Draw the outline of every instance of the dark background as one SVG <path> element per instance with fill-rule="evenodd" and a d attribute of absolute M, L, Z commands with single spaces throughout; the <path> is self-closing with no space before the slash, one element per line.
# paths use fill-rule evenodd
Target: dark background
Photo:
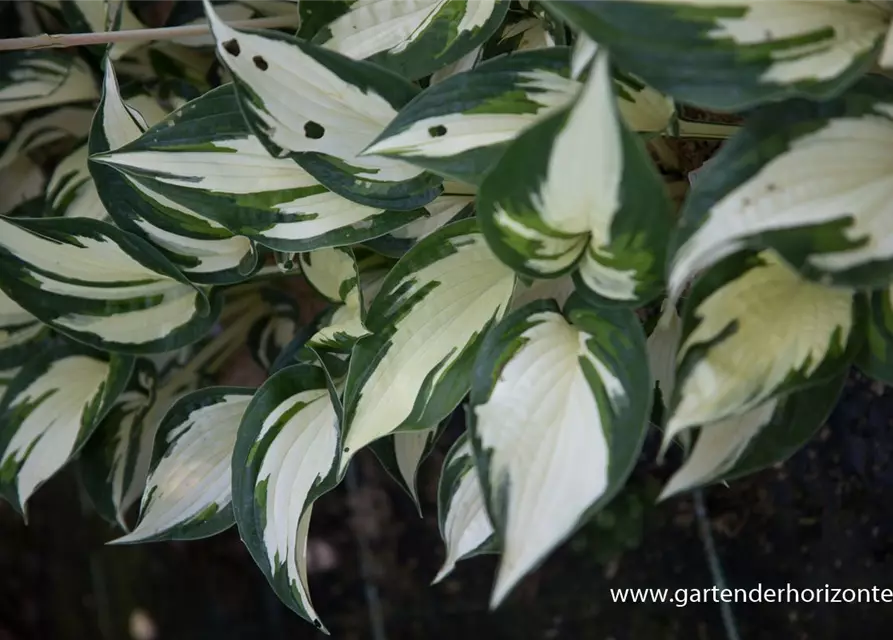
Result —
<path fill-rule="evenodd" d="M 325 549 L 310 580 L 316 608 L 337 640 L 589 638 L 607 640 L 713 639 L 726 637 L 718 604 L 612 604 L 609 587 L 709 587 L 713 585 L 690 496 L 634 510 L 637 517 L 591 524 L 560 549 L 493 614 L 486 609 L 496 559 L 481 557 L 461 562 L 452 576 L 436 587 L 428 586 L 444 555 L 436 524 L 435 481 L 447 447 L 460 425 L 452 425 L 422 469 L 420 481 L 425 518 L 419 518 L 410 502 L 371 456 L 358 456 L 355 487 L 343 486 L 317 503 L 311 533 L 311 547 Z M 103 547 L 116 533 L 84 506 L 74 473 L 65 472 L 46 485 L 32 501 L 28 526 L 5 504 L 0 507 L 0 640 L 236 639 L 298 640 L 325 637 L 280 604 L 232 530 L 204 541 Z M 893 393 L 854 372 L 839 405 L 813 443 L 785 465 L 706 492 L 711 528 L 729 587 L 793 587 L 893 588 L 893 439 L 891 435 Z M 862 640 L 890 638 L 893 604 L 737 604 L 732 606 L 741 639 L 807 638 L 830 639 L 856 635 Z M 642 463 L 631 485 L 644 496 L 671 470 Z M 139 618 L 151 620 L 154 635 L 129 627 Z M 653 445 L 642 457 L 653 461 Z"/>

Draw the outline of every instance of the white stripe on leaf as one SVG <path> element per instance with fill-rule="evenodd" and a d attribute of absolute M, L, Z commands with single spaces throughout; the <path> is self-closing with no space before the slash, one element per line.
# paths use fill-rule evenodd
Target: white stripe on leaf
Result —
<path fill-rule="evenodd" d="M 422 77 L 456 59 L 489 36 L 503 20 L 507 4 L 495 0 L 462 0 L 456 3 L 445 0 L 404 0 L 397 2 L 386 0 L 356 0 L 346 12 L 327 25 L 315 40 L 326 48 L 358 60 L 376 56 L 375 61 L 393 69 L 410 78 Z"/>
<path fill-rule="evenodd" d="M 86 62 L 76 57 L 56 52 L 40 51 L 4 53 L 4 67 L 0 72 L 0 116 L 47 107 L 92 100 L 98 96 L 90 69 Z"/>
<path fill-rule="evenodd" d="M 307 579 L 307 558 L 306 545 L 313 502 L 335 485 L 331 480 L 338 456 L 338 418 L 322 370 L 317 366 L 295 365 L 276 372 L 257 392 L 243 419 L 233 459 L 234 471 L 234 510 L 241 537 L 282 601 L 304 618 L 323 628 L 311 601 Z"/>
<path fill-rule="evenodd" d="M 240 421 L 252 397 L 252 390 L 246 390 L 211 387 L 194 392 L 180 399 L 166 415 L 156 437 L 154 460 L 145 488 L 139 521 L 132 532 L 112 542 L 119 544 L 164 539 L 189 539 L 211 535 L 231 525 L 233 521 L 230 512 L 232 498 L 231 475 L 231 460 Z"/>
<path fill-rule="evenodd" d="M 688 226 L 694 229 L 682 242 L 673 258 L 669 280 L 670 295 L 678 297 L 686 280 L 727 256 L 752 245 L 758 238 L 783 253 L 786 240 L 772 241 L 773 236 L 810 238 L 819 234 L 831 241 L 801 251 L 792 262 L 803 265 L 801 269 L 822 274 L 841 284 L 859 284 L 865 277 L 848 277 L 846 272 L 868 264 L 893 260 L 893 157 L 889 150 L 893 142 L 893 103 L 876 102 L 867 112 L 829 119 L 811 118 L 816 127 L 803 134 L 793 131 L 782 133 L 788 146 L 743 180 L 735 180 L 735 173 L 712 170 L 701 175 L 682 217 L 691 219 Z M 770 134 L 775 138 L 779 132 L 758 133 L 754 146 L 766 146 Z M 725 167 L 730 157 L 722 152 L 716 158 L 717 166 Z M 699 197 L 700 189 L 719 195 Z M 877 277 L 888 273 L 888 266 Z M 742 152 L 753 148 L 740 146 Z"/>
<path fill-rule="evenodd" d="M 549 553 L 576 530 L 596 505 L 603 504 L 622 486 L 637 456 L 646 429 L 651 393 L 646 363 L 644 335 L 632 310 L 594 312 L 575 303 L 565 309 L 574 325 L 557 312 L 554 303 L 536 302 L 510 315 L 490 334 L 476 366 L 492 370 L 487 379 L 478 378 L 473 389 L 471 432 L 478 460 L 486 462 L 480 470 L 484 492 L 502 542 L 502 554 L 490 606 L 496 608 L 519 581 L 540 564 Z"/>
<path fill-rule="evenodd" d="M 514 273 L 497 260 L 472 221 L 461 221 L 447 226 L 424 239 L 406 254 L 391 271 L 368 313 L 366 326 L 373 334 L 359 341 L 354 349 L 345 395 L 344 450 L 341 466 L 342 472 L 353 454 L 362 447 L 410 422 L 414 424 L 433 424 L 444 418 L 461 399 L 470 384 L 471 359 L 479 346 L 484 331 L 501 317 L 507 308 L 514 289 Z M 436 399 L 440 411 L 430 415 L 426 409 Z M 452 383 L 441 390 L 440 383 L 449 379 Z"/>
<path fill-rule="evenodd" d="M 484 180 L 477 203 L 479 219 L 489 242 L 502 260 L 530 278 L 557 277 L 571 271 L 579 261 L 578 275 L 583 284 L 598 298 L 628 304 L 648 299 L 659 290 L 666 239 L 658 229 L 668 230 L 669 216 L 662 182 L 638 140 L 623 127 L 616 104 L 607 53 L 599 52 L 580 95 L 570 109 L 532 127 L 511 144 L 501 159 Z M 540 160 L 532 164 L 525 159 L 540 156 Z M 635 189 L 627 186 L 636 181 Z"/>
<path fill-rule="evenodd" d="M 473 458 L 473 450 L 464 433 L 453 446 L 444 461 L 438 489 L 438 518 L 441 536 L 446 545 L 446 557 L 432 584 L 438 583 L 451 573 L 457 562 L 483 552 L 492 544 L 494 531 L 487 510 Z"/>
<path fill-rule="evenodd" d="M 204 292 L 186 283 L 170 264 L 140 240 L 100 221 L 81 219 L 55 218 L 51 220 L 0 220 L 0 272 L 5 280 L 3 288 L 17 303 L 51 326 L 91 344 L 133 352 L 150 352 L 174 349 L 196 340 L 214 321 L 214 310 L 209 314 L 207 299 Z"/>
<path fill-rule="evenodd" d="M 249 106 L 243 101 L 251 116 L 261 123 L 270 142 L 287 151 L 297 153 L 316 152 L 337 158 L 356 170 L 358 177 L 385 182 L 398 182 L 418 176 L 422 171 L 407 164 L 387 159 L 358 158 L 359 154 L 397 114 L 396 108 L 377 92 L 348 82 L 307 52 L 312 45 L 291 40 L 279 34 L 275 37 L 235 30 L 223 23 L 215 13 L 210 3 L 205 0 L 205 10 L 217 44 L 217 54 L 239 83 L 245 86 L 257 98 Z"/>
<path fill-rule="evenodd" d="M 806 280 L 771 252 L 764 252 L 742 264 L 730 258 L 727 277 L 722 281 L 709 281 L 710 272 L 695 284 L 686 308 L 682 340 L 678 353 L 674 399 L 664 435 L 665 445 L 683 430 L 742 414 L 757 407 L 800 379 L 807 379 L 828 368 L 835 369 L 847 365 L 846 350 L 855 323 L 853 290 L 833 288 Z"/>
<path fill-rule="evenodd" d="M 57 350 L 31 361 L 11 382 L 0 406 L 0 414 L 3 418 L 3 428 L 0 432 L 0 489 L 23 513 L 27 502 L 37 488 L 62 468 L 85 442 L 126 382 L 133 360 L 114 356 L 108 361 L 78 352 Z"/>

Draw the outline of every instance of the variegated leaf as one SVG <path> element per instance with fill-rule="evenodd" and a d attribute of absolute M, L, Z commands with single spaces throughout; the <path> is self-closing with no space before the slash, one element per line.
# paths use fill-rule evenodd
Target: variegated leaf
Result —
<path fill-rule="evenodd" d="M 399 113 L 364 151 L 364 157 L 372 155 L 404 160 L 452 179 L 476 185 L 504 152 L 507 144 L 527 128 L 570 103 L 580 88 L 578 83 L 569 79 L 569 52 L 565 47 L 526 52 L 488 61 L 467 72 L 457 74 L 428 89 Z"/>
<path fill-rule="evenodd" d="M 31 118 L 23 122 L 16 130 L 12 138 L 7 141 L 0 152 L 0 170 L 5 169 L 17 158 L 21 155 L 27 154 L 53 143 L 68 138 L 86 138 L 94 111 L 90 108 L 73 106 L 59 108 L 42 115 Z"/>
<path fill-rule="evenodd" d="M 109 351 L 132 353 L 155 353 L 172 350 L 198 340 L 213 326 L 220 309 L 219 298 L 215 293 L 209 300 L 205 291 L 192 285 L 155 249 L 140 239 L 101 221 L 69 218 L 23 219 L 0 219 L 0 288 L 20 306 L 57 330 L 75 339 Z"/>
<path fill-rule="evenodd" d="M 0 403 L 0 495 L 8 500 L 19 511 L 24 513 L 27 501 L 38 488 L 65 465 L 87 440 L 128 382 L 133 365 L 133 358 L 115 355 L 108 357 L 78 346 L 63 345 L 37 355 L 29 360 L 11 381 Z"/>
<path fill-rule="evenodd" d="M 244 236 L 236 235 L 205 215 L 183 206 L 146 185 L 129 179 L 112 168 L 97 162 L 91 162 L 90 167 L 100 199 L 117 225 L 152 242 L 193 281 L 201 283 L 228 283 L 246 279 L 258 266 L 257 254 L 252 241 Z M 112 65 L 106 60 L 103 95 L 91 132 L 89 146 L 90 156 L 114 150 L 138 138 L 146 127 L 123 101 Z"/>
<path fill-rule="evenodd" d="M 654 328 L 647 338 L 647 347 L 650 372 L 660 392 L 662 402 L 665 406 L 673 396 L 675 381 L 677 355 L 682 335 L 682 322 L 675 305 L 670 300 L 665 300 L 661 308 L 660 316 Z"/>
<path fill-rule="evenodd" d="M 506 0 L 403 0 L 396 2 L 389 0 L 356 0 L 346 12 L 324 27 L 312 41 L 326 48 L 357 60 L 368 59 L 411 79 L 421 78 L 458 59 L 482 43 L 493 34 L 505 18 L 510 3 Z"/>
<path fill-rule="evenodd" d="M 613 77 L 619 113 L 630 130 L 642 133 L 662 133 L 669 128 L 675 112 L 675 106 L 672 100 L 643 83 L 637 78 L 629 74 L 615 71 Z"/>
<path fill-rule="evenodd" d="M 670 296 L 677 296 L 688 278 L 741 249 L 773 249 L 807 277 L 828 283 L 858 287 L 887 287 L 893 274 L 893 145 L 893 80 L 868 76 L 838 100 L 820 105 L 802 101 L 763 109 L 745 122 L 742 131 L 728 142 L 698 176 L 684 207 L 669 276 Z"/>
<path fill-rule="evenodd" d="M 276 250 L 292 252 L 359 243 L 391 231 L 425 215 L 425 211 L 388 211 L 355 203 L 328 190 L 291 159 L 272 157 L 245 124 L 232 84 L 226 84 L 188 103 L 130 143 L 111 152 L 93 157 L 94 161 L 116 168 L 146 197 L 158 196 L 156 206 L 163 209 L 166 203 L 175 203 L 177 210 L 210 221 Z"/>
<path fill-rule="evenodd" d="M 383 466 L 385 470 L 410 497 L 421 515 L 421 505 L 418 493 L 417 480 L 418 471 L 424 461 L 432 450 L 442 429 L 441 427 L 431 427 L 433 428 L 395 433 L 372 443 L 370 448 Z"/>
<path fill-rule="evenodd" d="M 324 628 L 311 602 L 307 578 L 307 560 L 306 547 L 312 509 L 315 500 L 335 486 L 339 439 L 338 416 L 325 372 L 318 365 L 298 364 L 283 369 L 271 376 L 257 392 L 245 413 L 239 431 L 233 456 L 233 507 L 241 538 L 277 594 L 287 606 L 319 628 Z"/>
<path fill-rule="evenodd" d="M 488 511 L 501 541 L 502 554 L 490 605 L 496 608 L 522 577 L 530 572 L 621 489 L 637 458 L 646 432 L 652 397 L 644 334 L 634 311 L 626 309 L 591 309 L 575 296 L 566 303 L 563 316 L 553 302 L 537 301 L 509 315 L 488 335 L 475 364 L 476 374 L 472 389 L 469 425 Z"/>
<path fill-rule="evenodd" d="M 872 2 L 776 1 L 747 0 L 720 2 L 713 0 L 642 0 L 619 2 L 548 2 L 547 8 L 609 49 L 620 67 L 644 79 L 650 86 L 685 102 L 719 110 L 737 110 L 798 95 L 826 99 L 839 93 L 870 68 L 889 23 L 889 12 Z"/>
<path fill-rule="evenodd" d="M 73 151 L 56 166 L 47 186 L 46 197 L 46 209 L 54 216 L 85 218 L 110 221 L 108 213 L 100 200 L 96 187 L 88 167 L 88 145 L 84 144 Z"/>
<path fill-rule="evenodd" d="M 618 116 L 606 52 L 598 51 L 583 90 L 571 109 L 554 115 L 525 131 L 510 145 L 504 156 L 484 180 L 477 201 L 477 214 L 487 240 L 500 259 L 524 275 L 535 278 L 558 277 L 578 267 L 577 279 L 597 302 L 631 305 L 642 304 L 661 291 L 666 239 L 672 221 L 661 178 L 638 138 L 627 130 Z"/>
<path fill-rule="evenodd" d="M 94 100 L 97 96 L 97 90 L 87 63 L 74 55 L 45 50 L 5 52 L 0 56 L 0 116 L 41 108 Z"/>
<path fill-rule="evenodd" d="M 234 522 L 232 510 L 232 476 L 231 465 L 237 434 L 242 417 L 252 398 L 254 390 L 235 387 L 209 387 L 191 393 L 178 400 L 165 415 L 156 434 L 152 461 L 141 505 L 139 521 L 132 532 L 112 542 L 118 544 L 166 540 L 188 540 L 208 537 L 229 528 Z"/>
<path fill-rule="evenodd" d="M 6 369 L 23 364 L 34 355 L 33 350 L 35 344 L 47 335 L 46 327 L 31 314 L 23 309 L 0 289 L 0 369 Z"/>
<path fill-rule="evenodd" d="M 141 478 L 138 470 L 140 458 L 150 452 L 157 424 L 152 424 L 151 414 L 156 395 L 156 370 L 150 360 L 139 358 L 126 389 L 119 395 L 111 409 L 99 425 L 79 455 L 79 469 L 83 484 L 91 501 L 98 513 L 108 521 L 120 525 L 125 531 L 129 529 L 126 520 L 127 510 L 141 494 L 145 483 L 145 473 Z M 150 437 L 146 438 L 147 432 L 151 432 Z"/>
<path fill-rule="evenodd" d="M 310 347 L 341 350 L 349 350 L 358 339 L 370 333 L 364 326 L 365 313 L 357 266 L 353 253 L 349 248 L 320 249 L 319 250 L 301 254 L 299 258 L 302 273 L 313 288 L 334 305 L 321 321 L 318 330 L 306 343 Z"/>
<path fill-rule="evenodd" d="M 393 231 L 390 235 L 399 240 L 406 240 L 417 241 L 450 222 L 458 219 L 469 213 L 473 207 L 476 191 L 475 187 L 456 182 L 444 181 L 444 193 L 424 207 L 429 215 L 414 221 L 407 225 Z"/>
<path fill-rule="evenodd" d="M 856 297 L 851 289 L 829 287 L 806 280 L 774 254 L 767 251 L 758 255 L 737 254 L 716 265 L 696 281 L 684 306 L 682 334 L 677 357 L 676 379 L 665 434 L 665 444 L 684 430 L 741 415 L 781 395 L 835 376 L 849 365 L 858 344 Z"/>
<path fill-rule="evenodd" d="M 682 467 L 673 475 L 663 490 L 660 500 L 702 485 L 719 481 L 728 481 L 783 462 L 805 444 L 823 424 L 836 403 L 843 385 L 844 376 L 840 375 L 827 382 L 780 398 L 773 398 L 740 415 L 729 417 L 701 428 L 695 444 Z"/>
<path fill-rule="evenodd" d="M 366 317 L 366 327 L 372 334 L 357 342 L 351 355 L 349 375 L 345 387 L 341 471 L 345 469 L 352 455 L 371 442 L 394 432 L 421 429 L 440 422 L 455 409 L 470 387 L 473 360 L 487 331 L 502 317 L 512 297 L 515 281 L 513 272 L 499 262 L 488 247 L 474 219 L 451 223 L 423 239 L 398 262 L 388 274 Z"/>
<path fill-rule="evenodd" d="M 162 419 L 174 402 L 186 394 L 213 383 L 231 361 L 234 354 L 247 342 L 256 360 L 264 367 L 263 356 L 274 356 L 284 340 L 290 338 L 297 311 L 292 300 L 287 302 L 274 291 L 250 283 L 226 291 L 220 318 L 221 329 L 200 342 L 180 350 L 153 357 L 158 373 L 156 382 L 153 375 L 151 399 L 144 385 L 148 380 L 145 376 L 140 380 L 141 368 L 139 362 L 131 384 L 132 389 L 122 394 L 121 399 L 129 401 L 127 407 L 115 407 L 81 452 L 81 473 L 89 494 L 100 513 L 113 522 L 117 521 L 127 531 L 125 514 L 142 496 L 149 470 L 155 437 Z"/>
<path fill-rule="evenodd" d="M 441 536 L 446 545 L 446 558 L 432 583 L 438 583 L 452 571 L 458 561 L 478 555 L 495 551 L 496 547 L 493 527 L 489 517 L 474 460 L 474 453 L 467 433 L 463 433 L 450 450 L 444 461 L 438 487 L 438 523 Z"/>
<path fill-rule="evenodd" d="M 59 4 L 60 11 L 70 30 L 75 33 L 88 33 L 123 30 L 145 29 L 146 27 L 131 10 L 126 1 L 122 0 L 61 0 Z M 131 51 L 145 45 L 141 40 L 132 40 L 113 43 L 108 49 L 108 54 L 112 60 L 117 60 Z M 89 48 L 101 57 L 104 52 L 104 46 L 97 45 Z"/>
<path fill-rule="evenodd" d="M 290 156 L 325 187 L 355 202 L 372 207 L 410 211 L 426 204 L 439 195 L 441 179 L 403 162 L 386 158 L 358 157 L 361 152 L 417 93 L 417 88 L 408 81 L 373 64 L 356 60 L 277 32 L 245 32 L 230 28 L 217 17 L 208 1 L 203 1 L 217 45 L 218 56 L 231 73 L 247 122 L 270 153 L 277 157 Z"/>
<path fill-rule="evenodd" d="M 571 276 L 567 275 L 559 278 L 527 281 L 519 278 L 510 306 L 511 312 L 536 300 L 553 300 L 561 307 L 575 291 L 575 286 Z"/>

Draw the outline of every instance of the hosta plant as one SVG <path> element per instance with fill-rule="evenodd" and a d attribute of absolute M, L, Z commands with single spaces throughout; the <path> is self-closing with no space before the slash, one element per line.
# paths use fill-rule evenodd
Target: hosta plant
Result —
<path fill-rule="evenodd" d="M 24 515 L 33 492 L 66 465 L 73 464 L 97 511 L 121 530 L 114 543 L 197 539 L 234 527 L 281 601 L 322 629 L 307 583 L 306 545 L 315 501 L 343 481 L 355 454 L 368 447 L 417 503 L 415 473 L 456 410 L 466 417 L 466 431 L 450 447 L 440 474 L 438 510 L 446 557 L 439 580 L 460 560 L 486 552 L 501 557 L 490 602 L 495 607 L 577 529 L 611 505 L 626 484 L 651 429 L 683 455 L 660 499 L 776 464 L 791 455 L 822 426 L 853 363 L 882 381 L 893 381 L 893 85 L 885 73 L 892 11 L 887 2 L 753 1 L 510 2 L 506 0 L 304 0 L 290 2 L 176 2 L 165 24 L 207 24 L 205 37 L 2 54 L 0 108 L 8 134 L 0 162 L 0 318 L 0 494 Z M 75 31 L 146 27 L 129 3 L 41 2 L 33 19 Z M 686 194 L 678 155 L 681 139 L 725 141 Z M 221 377 L 232 354 L 247 346 L 268 377 L 258 388 L 226 386 Z M 307 321 L 287 284 L 304 280 L 329 305 Z M 294 17 L 291 29 L 235 29 L 230 21 L 271 14 Z"/>

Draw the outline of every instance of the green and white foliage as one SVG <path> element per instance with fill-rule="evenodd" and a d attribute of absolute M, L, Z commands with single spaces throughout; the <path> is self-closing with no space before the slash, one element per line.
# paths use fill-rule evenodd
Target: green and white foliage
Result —
<path fill-rule="evenodd" d="M 893 81 L 878 76 L 864 79 L 841 98 L 822 104 L 799 101 L 765 108 L 748 120 L 740 133 L 729 141 L 701 174 L 684 208 L 669 276 L 670 295 L 677 295 L 687 279 L 738 250 L 771 248 L 808 277 L 824 282 L 857 287 L 882 287 L 888 285 L 893 271 L 893 182 L 890 172 L 893 162 L 889 144 L 893 139 Z"/>
<path fill-rule="evenodd" d="M 476 185 L 505 151 L 507 144 L 524 130 L 570 103 L 579 89 L 579 83 L 569 79 L 569 49 L 556 47 L 549 49 L 530 51 L 485 62 L 469 71 L 452 76 L 425 91 L 398 114 L 365 150 L 364 156 L 372 155 L 403 160 L 458 181 Z"/>
<path fill-rule="evenodd" d="M 533 278 L 557 277 L 576 269 L 576 277 L 596 300 L 629 305 L 644 303 L 659 293 L 662 283 L 665 244 L 672 220 L 661 180 L 639 140 L 625 128 L 618 116 L 607 55 L 601 50 L 596 54 L 588 79 L 573 106 L 531 127 L 516 139 L 483 182 L 478 198 L 477 214 L 489 244 L 501 259 L 519 272 Z"/>
<path fill-rule="evenodd" d="M 228 84 L 211 91 L 190 102 L 128 144 L 109 153 L 96 156 L 92 160 L 116 168 L 159 210 L 171 209 L 189 217 L 179 227 L 197 226 L 190 218 L 203 218 L 205 225 L 245 236 L 273 249 L 284 251 L 304 251 L 365 241 L 402 226 L 424 215 L 425 210 L 389 211 L 352 202 L 328 190 L 291 159 L 272 157 L 245 123 L 232 85 Z"/>
<path fill-rule="evenodd" d="M 133 358 L 114 355 L 108 357 L 82 347 L 58 346 L 29 359 L 10 382 L 0 402 L 0 495 L 23 514 L 28 500 L 38 488 L 64 466 L 80 449 L 108 411 L 127 382 L 133 367 Z"/>
<path fill-rule="evenodd" d="M 611 50 L 618 64 L 660 91 L 698 106 L 722 110 L 741 109 L 794 96 L 826 99 L 838 94 L 872 66 L 890 21 L 890 11 L 874 2 L 828 2 L 821 0 L 764 2 L 760 0 L 720 2 L 709 0 L 635 0 L 616 2 L 573 1 L 547 3 L 548 9 Z"/>
<path fill-rule="evenodd" d="M 126 518 L 127 510 L 142 493 L 145 482 L 145 470 L 141 475 L 140 469 L 143 465 L 141 458 L 149 458 L 156 425 L 152 421 L 152 410 L 156 400 L 157 375 L 154 365 L 147 359 L 141 358 L 136 361 L 130 380 L 81 452 L 79 458 L 79 469 L 83 484 L 96 510 L 107 520 L 128 529 Z"/>
<path fill-rule="evenodd" d="M 633 311 L 626 309 L 594 309 L 578 297 L 570 298 L 561 312 L 553 301 L 536 301 L 508 315 L 486 338 L 478 357 L 468 416 L 483 492 L 501 547 L 501 558 L 490 606 L 497 607 L 522 577 L 538 566 L 544 558 L 621 489 L 638 456 L 647 429 L 652 396 L 644 332 Z"/>
<path fill-rule="evenodd" d="M 77 340 L 105 350 L 132 353 L 157 353 L 179 348 L 197 340 L 213 326 L 220 309 L 219 297 L 190 284 L 155 248 L 139 238 L 98 220 L 63 218 L 29 219 L 0 219 L 0 290 L 24 309 L 55 329 Z"/>
<path fill-rule="evenodd" d="M 301 271 L 308 282 L 318 293 L 329 301 L 333 306 L 320 321 L 318 331 L 306 342 L 309 347 L 349 351 L 357 339 L 370 334 L 363 324 L 365 312 L 357 265 L 352 250 L 344 248 L 324 249 L 300 254 L 299 261 Z"/>
<path fill-rule="evenodd" d="M 339 408 L 334 403 L 327 374 L 319 365 L 297 364 L 283 369 L 271 376 L 255 394 L 244 415 L 238 434 L 232 460 L 233 509 L 242 540 L 282 601 L 299 615 L 322 629 L 322 624 L 311 602 L 307 578 L 307 541 L 313 502 L 336 485 L 339 454 Z"/>
<path fill-rule="evenodd" d="M 700 429 L 698 437 L 683 466 L 672 476 L 659 498 L 663 499 L 698 486 L 719 481 L 728 481 L 767 468 L 784 461 L 806 443 L 822 425 L 839 397 L 845 376 L 838 375 L 826 382 L 777 398 L 773 398 L 741 414 L 722 419 Z"/>
<path fill-rule="evenodd" d="M 97 96 L 97 87 L 86 62 L 76 56 L 48 50 L 3 53 L 0 58 L 0 117 L 36 109 L 94 100 Z"/>
<path fill-rule="evenodd" d="M 115 544 L 177 539 L 197 539 L 216 534 L 233 525 L 232 502 L 231 462 L 237 434 L 242 417 L 252 398 L 253 390 L 234 387 L 209 387 L 191 393 L 178 400 L 166 414 L 156 434 L 152 462 L 141 505 L 139 521 L 132 532 L 115 540 Z"/>
<path fill-rule="evenodd" d="M 39 322 L 33 315 L 26 311 L 0 289 L 0 370 L 23 364 L 33 355 L 33 347 L 46 335 L 46 327 Z"/>
<path fill-rule="evenodd" d="M 832 409 L 852 363 L 880 381 L 893 381 L 893 81 L 875 71 L 893 65 L 893 5 L 887 2 L 651 0 L 537 2 L 498 0 L 351 0 L 268 2 L 174 2 L 163 26 L 210 24 L 210 32 L 192 38 L 0 54 L 0 494 L 22 511 L 36 489 L 72 459 L 94 508 L 119 530 L 117 543 L 200 538 L 237 524 L 242 539 L 280 600 L 322 630 L 308 590 L 307 543 L 313 504 L 342 481 L 355 454 L 368 447 L 421 511 L 426 497 L 416 483 L 420 468 L 463 401 L 468 427 L 446 456 L 438 481 L 438 521 L 447 552 L 437 582 L 461 560 L 484 552 L 501 555 L 491 601 L 495 607 L 545 558 L 593 517 L 609 542 L 625 536 L 623 491 L 650 427 L 663 431 L 664 450 L 678 438 L 684 458 L 662 491 L 665 498 L 778 464 L 811 439 Z M 22 34 L 136 28 L 141 13 L 131 1 L 43 0 L 21 4 Z M 694 179 L 683 139 L 727 140 Z M 226 23 L 262 16 L 283 16 L 280 30 L 242 30 Z"/>
<path fill-rule="evenodd" d="M 374 64 L 354 60 L 312 44 L 275 32 L 245 32 L 232 29 L 219 20 L 209 2 L 204 0 L 220 59 L 231 72 L 246 120 L 269 152 L 278 157 L 290 156 L 324 186 L 349 199 L 368 206 L 399 210 L 413 210 L 433 200 L 441 191 L 440 179 L 403 162 L 386 158 L 360 157 L 361 153 L 396 115 L 398 110 L 416 96 L 417 89 L 411 82 Z"/>
<path fill-rule="evenodd" d="M 97 32 L 123 30 L 146 29 L 145 25 L 140 21 L 130 8 L 125 0 L 100 1 L 94 0 L 64 0 L 58 5 L 69 27 L 75 32 Z M 130 51 L 144 44 L 138 40 L 115 43 L 108 48 L 109 57 L 113 60 L 119 59 Z M 96 47 L 101 51 L 102 47 Z"/>
<path fill-rule="evenodd" d="M 395 433 L 373 442 L 370 447 L 386 471 L 410 497 L 421 515 L 422 509 L 418 491 L 417 480 L 418 472 L 423 462 L 431 452 L 441 431 L 441 427 L 430 427 L 432 428 Z"/>
<path fill-rule="evenodd" d="M 109 216 L 99 197 L 95 184 L 89 170 L 88 163 L 89 151 L 86 143 L 77 148 L 57 164 L 47 184 L 45 207 L 52 216 L 62 216 L 103 220 L 109 221 Z"/>
<path fill-rule="evenodd" d="M 243 280 L 253 272 L 257 265 L 257 254 L 252 241 L 243 236 L 234 235 L 218 223 L 165 197 L 143 184 L 136 182 L 97 162 L 91 162 L 90 170 L 96 182 L 98 194 L 106 209 L 117 225 L 152 242 L 195 283 L 225 283 Z M 102 99 L 93 124 L 89 147 L 90 155 L 108 152 L 133 141 L 147 128 L 147 124 L 123 100 L 111 62 L 106 60 Z"/>
<path fill-rule="evenodd" d="M 345 13 L 328 24 L 316 34 L 313 41 L 328 49 L 358 60 L 368 59 L 411 79 L 421 78 L 457 60 L 480 45 L 495 32 L 505 18 L 510 2 L 506 0 L 405 0 L 397 3 L 386 0 L 357 0 L 350 4 Z"/>
<path fill-rule="evenodd" d="M 372 334 L 359 340 L 353 350 L 344 395 L 343 444 L 342 471 L 357 450 L 393 432 L 426 429 L 448 416 L 468 392 L 475 357 L 486 334 L 507 310 L 515 285 L 514 273 L 497 260 L 487 245 L 474 220 L 464 220 L 446 226 L 422 240 L 398 261 L 385 279 L 367 314 L 366 327 Z"/>
<path fill-rule="evenodd" d="M 433 583 L 439 582 L 451 573 L 458 561 L 484 553 L 496 551 L 494 533 L 476 469 L 473 450 L 467 434 L 463 433 L 445 457 L 438 487 L 438 523 L 441 535 L 446 545 L 446 557 Z"/>
<path fill-rule="evenodd" d="M 92 118 L 93 110 L 86 107 L 70 106 L 52 110 L 45 114 L 29 118 L 22 123 L 11 138 L 5 142 L 0 153 L 0 172 L 22 155 L 29 154 L 56 142 L 70 138 L 86 138 Z"/>
<path fill-rule="evenodd" d="M 830 287 L 804 279 L 774 253 L 767 251 L 759 254 L 738 253 L 716 265 L 695 282 L 684 307 L 681 338 L 677 356 L 677 369 L 669 417 L 664 435 L 667 442 L 684 430 L 697 426 L 710 429 L 713 424 L 763 407 L 762 421 L 768 420 L 773 410 L 766 403 L 774 398 L 832 377 L 846 368 L 861 345 L 860 316 L 856 305 L 858 298 L 851 289 Z"/>

